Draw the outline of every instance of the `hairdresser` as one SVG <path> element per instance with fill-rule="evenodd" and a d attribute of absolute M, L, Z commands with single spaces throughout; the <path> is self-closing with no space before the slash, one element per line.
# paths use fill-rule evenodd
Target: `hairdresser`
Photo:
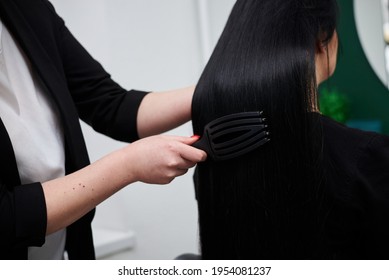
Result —
<path fill-rule="evenodd" d="M 120 189 L 136 181 L 155 184 L 165 184 L 185 173 L 198 162 L 205 159 L 207 154 L 190 146 L 197 138 L 160 135 L 151 136 L 171 129 L 189 120 L 193 87 L 161 93 L 148 93 L 134 90 L 126 91 L 113 81 L 110 76 L 97 61 L 93 59 L 71 34 L 48 0 L 0 0 L 0 185 L 0 259 L 63 259 L 65 251 L 70 259 L 95 259 L 91 227 L 95 207 Z M 91 165 L 78 119 L 83 120 L 97 131 L 115 139 L 133 143 L 107 155 Z"/>

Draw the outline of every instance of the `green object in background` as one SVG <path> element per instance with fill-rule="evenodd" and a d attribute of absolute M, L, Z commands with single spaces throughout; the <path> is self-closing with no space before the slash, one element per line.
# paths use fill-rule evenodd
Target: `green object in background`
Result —
<path fill-rule="evenodd" d="M 339 24 L 337 29 L 341 46 L 339 50 L 337 68 L 333 76 L 330 80 L 330 84 L 323 83 L 323 88 L 335 88 L 341 93 L 347 96 L 349 101 L 350 115 L 350 121 L 355 120 L 372 120 L 379 121 L 382 133 L 389 135 L 389 95 L 388 88 L 379 79 L 371 67 L 365 55 L 357 33 L 354 15 L 354 7 L 353 0 L 337 0 L 340 12 Z M 382 32 L 382 30 L 373 30 L 370 32 Z"/>
<path fill-rule="evenodd" d="M 349 101 L 347 97 L 336 89 L 329 90 L 328 88 L 320 89 L 319 98 L 319 107 L 322 114 L 329 117 L 338 122 L 345 124 L 349 118 L 350 111 L 349 110 Z"/>

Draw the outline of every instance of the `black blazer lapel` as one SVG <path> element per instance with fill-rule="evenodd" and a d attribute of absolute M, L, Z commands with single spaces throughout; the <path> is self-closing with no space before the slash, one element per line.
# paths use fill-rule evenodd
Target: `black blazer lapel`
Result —
<path fill-rule="evenodd" d="M 67 166 L 76 165 L 72 168 L 68 168 L 68 172 L 74 171 L 74 167 L 79 168 L 89 164 L 85 143 L 83 139 L 77 111 L 75 107 L 71 96 L 67 89 L 66 77 L 56 67 L 61 61 L 54 61 L 53 54 L 49 54 L 47 50 L 47 46 L 43 46 L 42 40 L 46 41 L 50 44 L 54 44 L 55 40 L 54 35 L 47 31 L 47 26 L 38 25 L 33 28 L 29 25 L 30 22 L 34 23 L 35 18 L 29 18 L 27 22 L 22 10 L 30 9 L 37 9 L 38 12 L 47 11 L 47 14 L 34 14 L 38 21 L 40 17 L 47 17 L 52 16 L 47 7 L 42 1 L 36 1 L 0 0 L 0 16 L 3 22 L 8 28 L 23 50 L 31 62 L 33 67 L 41 79 L 48 92 L 49 92 L 56 103 L 61 115 L 67 146 Z M 45 35 L 37 34 L 39 27 L 45 28 Z M 44 36 L 53 36 L 49 40 Z M 56 46 L 51 46 L 51 49 L 56 49 Z M 49 25 L 51 21 L 47 21 Z M 69 161 L 73 162 L 71 165 Z"/>
<path fill-rule="evenodd" d="M 71 116 L 77 116 L 73 103 L 66 89 L 67 87 L 66 82 L 63 77 L 54 66 L 55 64 L 48 54 L 38 38 L 39 36 L 28 24 L 16 3 L 12 0 L 0 0 L 0 15 L 3 22 L 8 28 L 19 44 L 31 62 L 34 68 L 57 103 L 61 112 L 65 107 L 67 113 L 62 117 Z M 43 16 L 45 15 L 37 15 L 37 17 Z"/>

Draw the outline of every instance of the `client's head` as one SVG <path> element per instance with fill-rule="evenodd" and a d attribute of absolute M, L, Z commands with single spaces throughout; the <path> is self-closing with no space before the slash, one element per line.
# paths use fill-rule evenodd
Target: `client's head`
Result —
<path fill-rule="evenodd" d="M 199 211 L 201 250 L 204 258 L 308 258 L 322 255 L 321 213 L 325 210 L 319 208 L 323 171 L 321 165 L 321 128 L 317 112 L 317 85 L 334 72 L 336 62 L 337 42 L 336 28 L 337 10 L 336 0 L 238 0 L 233 9 L 224 30 L 196 88 L 192 105 L 193 132 L 201 135 L 206 124 L 220 116 L 249 111 L 263 111 L 269 126 L 271 141 L 252 152 L 234 159 L 220 162 L 208 161 L 199 165 L 196 180 Z"/>

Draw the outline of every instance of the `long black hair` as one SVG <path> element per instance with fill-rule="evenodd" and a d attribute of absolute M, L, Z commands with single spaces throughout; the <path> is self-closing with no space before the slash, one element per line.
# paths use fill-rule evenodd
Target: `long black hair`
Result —
<path fill-rule="evenodd" d="M 316 103 L 316 90 L 315 55 L 318 45 L 326 46 L 336 30 L 337 9 L 336 0 L 237 0 L 223 32 L 195 90 L 192 106 L 192 121 L 195 134 L 201 135 L 206 124 L 219 117 L 234 113 L 250 111 L 263 111 L 269 126 L 271 141 L 258 149 L 238 158 L 219 162 L 208 160 L 198 166 L 196 184 L 198 202 L 201 251 L 203 259 L 305 259 L 328 258 L 331 253 L 327 246 L 323 229 L 326 215 L 323 166 L 322 161 L 322 135 L 318 114 L 313 113 Z"/>

